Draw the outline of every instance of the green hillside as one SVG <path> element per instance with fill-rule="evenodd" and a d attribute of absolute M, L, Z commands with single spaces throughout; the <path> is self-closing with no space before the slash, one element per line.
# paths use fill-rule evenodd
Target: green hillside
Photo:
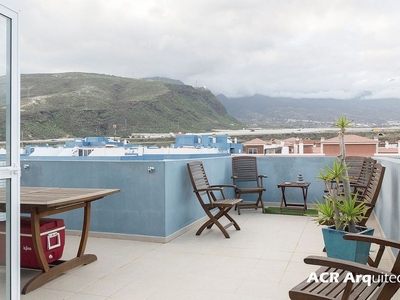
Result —
<path fill-rule="evenodd" d="M 235 129 L 239 128 L 243 125 L 228 114 L 225 108 L 217 98 L 208 90 L 185 85 L 181 85 L 158 81 L 132 79 L 108 75 L 81 73 L 62 73 L 58 74 L 30 74 L 21 76 L 21 129 L 24 139 L 33 139 L 96 136 L 115 136 L 128 137 L 137 133 L 180 132 L 201 132 L 224 128 Z"/>

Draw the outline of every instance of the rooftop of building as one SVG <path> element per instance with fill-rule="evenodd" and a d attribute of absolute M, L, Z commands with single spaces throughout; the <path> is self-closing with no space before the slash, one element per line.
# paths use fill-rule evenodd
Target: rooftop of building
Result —
<path fill-rule="evenodd" d="M 129 300 L 136 299 L 154 300 L 159 299 L 167 300 L 192 299 L 216 299 L 287 300 L 289 290 L 318 269 L 304 263 L 303 259 L 309 255 L 324 255 L 321 228 L 315 224 L 312 217 L 263 214 L 259 211 L 243 210 L 241 215 L 234 215 L 242 229 L 239 231 L 229 230 L 231 238 L 226 240 L 218 229 L 207 230 L 200 236 L 195 235 L 196 227 L 168 243 L 158 243 L 90 237 L 88 241 L 87 252 L 97 254 L 98 260 L 92 264 L 74 269 L 57 278 L 38 289 L 20 298 L 24 300 L 63 299 Z M 69 258 L 74 257 L 79 240 L 77 236 L 68 235 L 64 257 Z M 391 253 L 386 252 L 380 265 L 387 270 L 393 262 Z M 24 269 L 22 273 L 22 285 L 34 275 L 35 271 Z M 379 228 L 372 217 L 369 221 L 371 226 Z M 378 236 L 382 234 L 378 229 L 374 234 Z M 393 299 L 400 299 L 399 292 Z"/>

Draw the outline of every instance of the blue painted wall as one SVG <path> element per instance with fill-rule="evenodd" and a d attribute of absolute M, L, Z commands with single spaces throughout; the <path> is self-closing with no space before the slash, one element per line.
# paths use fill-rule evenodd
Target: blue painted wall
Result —
<path fill-rule="evenodd" d="M 324 189 L 324 184 L 316 178 L 319 172 L 324 166 L 324 162 L 331 164 L 333 160 L 333 157 L 317 156 L 318 157 L 312 156 L 308 157 L 302 156 L 275 156 L 258 156 L 257 162 L 258 166 L 258 173 L 267 175 L 269 177 L 264 180 L 264 185 L 267 189 L 264 201 L 269 202 L 279 202 L 281 198 L 281 190 L 277 188 L 277 184 L 287 181 L 296 181 L 299 173 L 303 175 L 303 180 L 311 183 L 308 190 L 308 203 L 314 202 L 316 198 L 321 199 Z M 287 188 L 285 192 L 287 200 L 291 202 L 301 202 L 302 198 L 301 189 L 295 188 Z"/>
<path fill-rule="evenodd" d="M 109 159 L 56 158 L 47 158 L 43 159 L 24 157 L 21 161 L 21 166 L 30 165 L 27 169 L 22 166 L 21 186 L 49 186 L 99 188 L 119 188 L 121 192 L 93 203 L 92 210 L 91 231 L 140 235 L 158 237 L 167 237 L 201 218 L 205 215 L 195 196 L 188 176 L 186 163 L 195 159 L 148 160 L 144 161 Z M 282 156 L 257 156 L 259 173 L 269 175 L 264 184 L 267 189 L 262 200 L 266 202 L 274 202 L 278 204 L 281 199 L 281 191 L 277 188 L 277 184 L 283 181 L 296 181 L 298 173 L 302 173 L 305 181 L 312 182 L 309 188 L 308 203 L 312 203 L 316 197 L 320 199 L 324 189 L 323 183 L 318 181 L 316 177 L 320 169 L 324 166 L 324 162 L 331 163 L 333 158 L 329 157 L 301 156 L 280 157 Z M 231 156 L 220 157 L 196 158 L 203 161 L 210 183 L 215 184 L 223 183 L 231 185 Z M 82 221 L 82 210 L 76 210 L 62 214 L 68 229 L 80 230 Z M 287 197 L 294 202 L 302 202 L 301 191 L 297 189 L 287 189 Z M 233 197 L 233 191 L 226 189 L 227 197 Z M 154 167 L 154 172 L 150 173 L 146 170 L 149 166 Z"/>
<path fill-rule="evenodd" d="M 185 146 L 198 147 L 202 147 L 206 148 L 208 147 L 217 148 L 223 151 L 227 151 L 230 153 L 243 153 L 243 145 L 241 144 L 230 142 L 229 143 L 230 139 L 228 135 L 192 135 L 189 134 L 185 135 L 177 135 L 176 138 L 175 144 L 173 145 L 175 148 L 179 148 Z M 200 143 L 199 141 L 200 138 Z"/>

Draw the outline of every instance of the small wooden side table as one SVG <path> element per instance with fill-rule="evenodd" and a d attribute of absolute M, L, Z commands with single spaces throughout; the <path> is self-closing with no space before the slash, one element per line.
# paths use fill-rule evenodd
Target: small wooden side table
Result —
<path fill-rule="evenodd" d="M 278 188 L 281 188 L 282 193 L 282 197 L 280 207 L 281 212 L 283 208 L 290 207 L 296 209 L 301 209 L 305 212 L 306 209 L 307 211 L 307 200 L 308 188 L 310 184 L 310 182 L 283 182 L 279 184 L 278 183 Z M 303 199 L 303 203 L 287 203 L 285 195 L 285 189 L 287 188 L 301 188 L 302 190 Z"/>

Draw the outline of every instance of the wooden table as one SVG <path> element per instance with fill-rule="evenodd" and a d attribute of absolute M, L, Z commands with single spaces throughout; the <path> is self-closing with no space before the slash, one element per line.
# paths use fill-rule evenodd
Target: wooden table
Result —
<path fill-rule="evenodd" d="M 89 232 L 90 222 L 91 202 L 98 200 L 106 196 L 119 192 L 119 189 L 100 189 L 78 188 L 29 187 L 21 187 L 20 200 L 22 213 L 29 213 L 31 216 L 31 227 L 34 250 L 42 272 L 30 280 L 23 288 L 22 293 L 25 294 L 42 286 L 49 281 L 62 274 L 78 266 L 85 265 L 91 263 L 97 259 L 96 255 L 84 253 Z M 45 256 L 40 237 L 40 218 L 76 209 L 83 208 L 84 210 L 82 232 L 79 246 L 76 257 L 67 261 L 57 261 L 56 265 L 50 267 Z M 0 203 L 5 203 L 5 199 L 0 199 Z"/>
<path fill-rule="evenodd" d="M 278 188 L 281 188 L 282 193 L 282 197 L 280 207 L 280 211 L 282 211 L 282 207 L 283 208 L 289 207 L 297 209 L 299 208 L 301 209 L 305 212 L 306 209 L 307 211 L 307 200 L 308 188 L 310 184 L 310 182 L 283 182 L 279 184 L 278 183 Z M 285 193 L 285 189 L 288 188 L 301 188 L 303 197 L 303 203 L 287 203 Z"/>

